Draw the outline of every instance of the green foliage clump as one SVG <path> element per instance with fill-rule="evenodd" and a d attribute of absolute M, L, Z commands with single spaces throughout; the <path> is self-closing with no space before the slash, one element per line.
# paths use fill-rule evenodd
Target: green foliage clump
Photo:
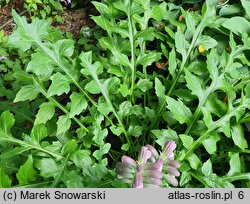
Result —
<path fill-rule="evenodd" d="M 176 145 L 175 158 L 180 164 L 179 187 L 250 187 L 249 155 L 250 103 L 249 67 L 250 27 L 249 1 L 242 0 L 237 4 L 230 5 L 226 2 L 207 0 L 204 4 L 200 1 L 183 1 L 181 6 L 172 2 L 144 0 L 111 0 L 101 2 L 92 2 L 100 14 L 92 17 L 97 26 L 98 32 L 82 29 L 82 37 L 78 41 L 73 38 L 66 38 L 64 34 L 51 27 L 47 20 L 34 19 L 30 24 L 13 10 L 13 15 L 17 28 L 7 40 L 3 40 L 4 50 L 0 50 L 0 55 L 8 58 L 1 61 L 0 92 L 0 186 L 5 187 L 15 186 L 32 187 L 127 187 L 126 182 L 117 179 L 115 173 L 116 165 L 124 154 L 134 158 L 144 144 L 151 144 L 158 149 L 164 149 L 165 141 L 172 140 Z M 162 182 L 160 187 L 168 187 L 168 182 Z M 196 4 L 191 9 L 187 8 L 191 2 Z"/>

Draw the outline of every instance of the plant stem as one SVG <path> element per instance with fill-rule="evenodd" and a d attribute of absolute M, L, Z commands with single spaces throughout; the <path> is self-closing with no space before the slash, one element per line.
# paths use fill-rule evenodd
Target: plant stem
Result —
<path fill-rule="evenodd" d="M 201 109 L 207 100 L 207 99 L 211 93 L 213 93 L 217 88 L 217 81 L 218 81 L 222 80 L 225 74 L 228 70 L 232 64 L 234 59 L 234 56 L 239 52 L 238 50 L 234 52 L 236 53 L 231 53 L 228 60 L 224 70 L 221 75 L 220 75 L 218 80 L 212 82 L 211 86 L 206 90 L 206 93 L 203 99 L 199 101 L 199 104 L 194 114 L 194 116 L 191 123 L 188 127 L 186 131 L 185 130 L 185 134 L 188 134 L 191 129 L 197 120 L 199 115 L 200 115 L 201 111 Z M 242 50 L 241 47 L 239 50 L 243 51 Z"/>
<path fill-rule="evenodd" d="M 223 176 L 222 179 L 223 181 L 227 181 L 231 182 L 237 180 L 249 180 L 250 176 L 250 173 L 242 173 L 238 175 L 228 176 Z"/>
<path fill-rule="evenodd" d="M 96 102 L 87 94 L 81 86 L 68 71 L 68 69 L 64 66 L 53 52 L 48 48 L 41 43 L 40 43 L 36 41 L 37 45 L 55 62 L 57 62 L 56 63 L 66 75 L 70 78 L 73 83 L 84 96 L 97 108 L 98 106 Z M 107 115 L 103 115 L 107 118 L 108 121 L 112 123 L 112 121 Z"/>
<path fill-rule="evenodd" d="M 36 188 L 40 186 L 40 187 L 44 185 L 52 183 L 52 181 L 46 181 L 48 182 L 43 182 L 39 183 L 31 184 L 21 186 L 17 185 L 19 186 L 14 186 L 14 188 Z"/>
<path fill-rule="evenodd" d="M 98 86 L 100 90 L 106 101 L 112 110 L 113 113 L 117 119 L 119 124 L 122 128 L 127 141 L 129 146 L 130 149 L 131 147 L 131 143 L 124 125 L 121 119 L 115 109 L 111 101 L 106 85 L 102 84 L 99 79 L 96 72 L 93 70 L 95 70 L 95 66 L 94 68 L 92 63 L 88 62 L 88 68 L 91 75 L 93 79 L 94 79 Z"/>
<path fill-rule="evenodd" d="M 198 39 L 202 32 L 204 27 L 203 25 L 205 20 L 203 18 L 201 22 L 198 26 L 195 32 L 190 45 L 184 59 L 183 59 L 179 70 L 177 75 L 172 84 L 168 92 L 167 91 L 167 96 L 170 96 L 176 85 L 180 77 L 183 72 L 186 65 L 186 63 L 187 63 L 191 53 L 195 46 Z M 158 118 L 161 114 L 163 110 L 166 105 L 166 100 L 164 100 L 160 106 L 156 114 L 156 116 L 150 127 L 150 129 L 154 127 L 158 121 Z"/>
<path fill-rule="evenodd" d="M 132 22 L 131 6 L 131 2 L 129 2 L 128 15 L 129 34 L 130 47 L 131 51 L 131 65 L 130 67 L 132 72 L 131 81 L 131 86 L 130 93 L 132 101 L 132 103 L 135 103 L 134 95 L 133 94 L 135 79 L 136 66 L 135 65 L 135 53 L 134 36 L 134 30 Z"/>
<path fill-rule="evenodd" d="M 190 171 L 190 175 L 195 178 L 199 181 L 205 186 L 207 186 L 206 182 L 204 180 L 201 176 L 199 176 L 196 174 Z"/>
<path fill-rule="evenodd" d="M 0 135 L 1 137 L 0 141 L 3 141 L 15 143 L 19 144 L 20 146 L 27 147 L 31 149 L 35 149 L 48 154 L 56 158 L 60 159 L 65 158 L 62 155 L 55 153 L 45 149 L 40 146 L 32 144 L 33 143 L 28 143 L 24 141 L 19 140 L 14 138 L 13 137 L 3 133 L 3 132 L 0 133 L 5 135 Z"/>
<path fill-rule="evenodd" d="M 55 188 L 55 187 L 59 182 L 62 175 L 65 169 L 69 159 L 70 155 L 69 153 L 67 156 L 68 157 L 66 157 L 62 167 L 61 168 L 60 172 L 59 173 L 56 177 L 54 181 L 51 186 L 51 188 Z"/>
<path fill-rule="evenodd" d="M 75 79 L 68 71 L 68 70 L 53 52 L 54 51 L 52 51 L 41 43 L 40 43 L 36 41 L 38 46 L 46 53 L 47 53 L 48 56 L 56 63 L 58 67 L 60 67 L 62 71 L 64 71 L 65 74 L 70 78 L 73 83 L 79 90 L 83 95 L 85 95 L 90 102 L 97 107 L 97 105 L 93 99 L 86 93 L 80 85 Z"/>
<path fill-rule="evenodd" d="M 47 93 L 45 89 L 42 84 L 35 79 L 35 77 L 33 77 L 34 82 L 40 87 L 41 91 L 42 94 L 50 101 L 55 104 L 55 106 L 59 108 L 61 110 L 67 115 L 69 115 L 69 111 L 64 108 L 55 98 L 51 96 L 49 97 L 48 98 Z M 82 128 L 87 132 L 89 132 L 87 128 L 75 117 L 72 117 L 73 120 Z"/>
<path fill-rule="evenodd" d="M 229 113 L 218 120 L 211 125 L 206 132 L 197 139 L 191 147 L 192 148 L 189 148 L 184 157 L 183 160 L 187 159 L 187 158 L 201 143 L 211 132 L 219 127 L 231 118 L 235 113 L 236 112 L 243 108 L 245 108 L 245 106 L 241 105 L 237 107 L 230 113 Z"/>
<path fill-rule="evenodd" d="M 216 85 L 212 84 L 206 91 L 206 93 L 204 97 L 200 102 L 199 100 L 199 104 L 197 108 L 194 113 L 191 123 L 189 124 L 187 129 L 186 130 L 184 134 L 189 134 L 190 131 L 193 126 L 196 122 L 201 112 L 201 110 L 208 97 L 216 88 L 215 89 Z"/>

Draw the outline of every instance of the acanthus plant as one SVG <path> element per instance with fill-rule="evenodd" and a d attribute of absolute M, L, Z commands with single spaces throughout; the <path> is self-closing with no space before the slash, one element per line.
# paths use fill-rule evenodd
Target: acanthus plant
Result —
<path fill-rule="evenodd" d="M 22 158 L 20 165 L 6 172 L 9 176 L 15 173 L 20 186 L 81 187 L 96 187 L 123 186 L 122 182 L 114 180 L 116 162 L 118 178 L 124 178 L 129 187 L 167 187 L 169 182 L 176 187 L 177 180 L 169 178 L 166 168 L 170 167 L 174 176 L 181 174 L 179 185 L 183 187 L 197 186 L 214 187 L 233 187 L 232 181 L 239 181 L 246 185 L 245 180 L 250 181 L 247 166 L 249 150 L 247 141 L 244 134 L 249 128 L 250 95 L 249 90 L 249 62 L 246 56 L 250 42 L 247 32 L 250 23 L 242 17 L 223 18 L 217 15 L 217 10 L 222 9 L 217 0 L 207 0 L 200 9 L 191 13 L 172 3 L 136 0 L 93 2 L 100 15 L 92 17 L 96 24 L 104 30 L 103 36 L 98 41 L 98 53 L 77 49 L 75 40 L 65 39 L 44 20 L 35 19 L 30 24 L 13 10 L 13 15 L 17 28 L 9 38 L 9 45 L 26 53 L 32 53 L 29 61 L 22 70 L 17 70 L 14 76 L 22 86 L 14 99 L 15 105 L 28 100 L 40 109 L 33 110 L 36 116 L 27 124 L 31 126 L 30 131 L 13 135 L 10 129 L 14 124 L 14 117 L 8 110 L 1 114 L 0 140 L 8 145 L 2 150 L 0 158 L 6 163 L 9 159 L 15 160 L 17 155 Z M 165 157 L 168 152 L 165 141 L 178 146 L 175 154 L 176 162 L 173 155 Z M 128 181 L 123 173 L 125 162 L 131 170 Z M 157 182 L 149 183 L 150 177 L 144 175 L 146 168 Z M 143 145 L 137 163 L 132 159 Z M 152 146 L 160 146 L 164 151 L 159 154 Z M 242 0 L 242 5 L 248 16 L 246 0 Z M 240 21 L 246 26 L 240 29 L 236 29 Z M 162 62 L 166 65 L 160 70 L 156 65 Z M 225 164 L 221 171 L 212 167 Z M 230 41 L 224 47 L 220 47 L 226 40 Z M 122 157 L 122 163 L 117 163 L 123 154 L 129 155 Z M 6 182 L 9 186 L 8 176 L 4 174 Z M 32 168 L 30 175 L 25 174 Z"/>

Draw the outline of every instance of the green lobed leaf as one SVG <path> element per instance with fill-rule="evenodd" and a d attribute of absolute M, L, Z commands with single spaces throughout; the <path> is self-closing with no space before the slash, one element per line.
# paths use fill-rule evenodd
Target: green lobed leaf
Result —
<path fill-rule="evenodd" d="M 224 133 L 226 136 L 230 138 L 231 136 L 231 131 L 230 122 L 228 121 L 226 121 L 220 125 L 219 130 L 219 131 Z"/>
<path fill-rule="evenodd" d="M 117 77 L 109 77 L 109 78 L 105 80 L 104 84 L 106 87 L 105 83 L 106 85 L 107 83 L 107 89 L 110 95 L 119 93 L 118 88 L 121 82 L 119 78 Z"/>
<path fill-rule="evenodd" d="M 105 129 L 101 129 L 101 127 L 98 127 L 94 126 L 94 128 L 93 135 L 94 133 L 93 141 L 100 146 L 104 144 L 104 140 L 107 136 L 108 135 L 108 131 L 105 127 Z"/>
<path fill-rule="evenodd" d="M 193 95 L 195 95 L 200 99 L 202 99 L 204 95 L 204 90 L 202 88 L 201 84 L 201 80 L 196 76 L 187 70 L 185 70 L 185 78 L 187 83 L 187 87 L 191 90 Z"/>
<path fill-rule="evenodd" d="M 100 161 L 102 159 L 103 155 L 108 153 L 111 147 L 111 144 L 109 143 L 105 143 L 107 144 L 102 145 L 99 150 L 94 151 L 93 155 L 96 159 Z"/>
<path fill-rule="evenodd" d="M 218 43 L 216 40 L 209 36 L 201 36 L 197 42 L 196 45 L 200 45 L 204 46 L 205 50 L 207 50 L 215 47 L 219 44 Z"/>
<path fill-rule="evenodd" d="M 129 58 L 128 60 L 128 56 L 122 53 L 114 48 L 112 48 L 112 54 L 114 55 L 114 59 L 116 63 L 122 65 L 126 67 L 130 67 L 132 70 L 132 68 Z"/>
<path fill-rule="evenodd" d="M 10 130 L 13 126 L 15 122 L 15 119 L 13 115 L 10 111 L 5 111 L 1 113 L 0 118 L 0 131 L 5 132 L 3 133 L 9 134 L 10 132 Z"/>
<path fill-rule="evenodd" d="M 143 92 L 145 92 L 149 90 L 153 87 L 153 83 L 148 79 L 141 79 L 137 82 L 136 87 L 137 88 L 138 88 Z"/>
<path fill-rule="evenodd" d="M 70 156 L 71 159 L 78 168 L 85 169 L 90 166 L 91 166 L 92 162 L 92 160 L 90 156 L 90 151 L 88 150 L 75 150 L 75 152 L 74 150 Z"/>
<path fill-rule="evenodd" d="M 16 95 L 15 100 L 14 98 L 14 102 L 25 101 L 25 100 L 29 100 L 31 101 L 35 99 L 40 92 L 40 91 L 36 86 L 32 85 L 26 85 L 22 87 Z"/>
<path fill-rule="evenodd" d="M 12 15 L 16 24 L 18 28 L 14 32 L 9 38 L 9 44 L 24 51 L 30 49 L 32 45 L 38 42 L 42 42 L 41 41 L 45 35 L 46 37 L 48 33 L 48 21 L 44 20 L 34 19 L 31 24 L 28 24 L 24 17 L 19 16 L 15 10 L 12 10 Z"/>
<path fill-rule="evenodd" d="M 228 171 L 227 175 L 230 176 L 241 173 L 241 162 L 240 160 L 239 153 L 237 153 L 229 152 L 230 162 L 229 161 L 230 168 L 229 173 Z"/>
<path fill-rule="evenodd" d="M 57 122 L 57 132 L 56 134 L 58 135 L 66 132 L 70 127 L 71 123 L 71 119 L 66 115 L 61 115 L 63 116 L 59 116 L 59 118 Z"/>
<path fill-rule="evenodd" d="M 165 98 L 165 89 L 164 84 L 163 86 L 161 82 L 156 76 L 155 78 L 155 92 L 158 98 L 161 98 L 159 99 L 164 100 Z"/>
<path fill-rule="evenodd" d="M 154 28 L 150 27 L 151 28 L 148 28 L 144 30 L 139 31 L 136 35 L 135 37 L 136 39 L 141 38 L 142 38 L 143 41 L 153 41 L 155 37 Z"/>
<path fill-rule="evenodd" d="M 141 136 L 142 134 L 143 129 L 142 126 L 136 125 L 137 126 L 130 125 L 128 131 L 127 132 L 128 136 L 137 137 Z"/>
<path fill-rule="evenodd" d="M 148 117 L 153 119 L 153 117 L 154 119 L 156 115 L 156 111 L 147 107 L 145 107 L 145 113 Z"/>
<path fill-rule="evenodd" d="M 62 74 L 58 72 L 50 77 L 50 78 L 52 81 L 52 82 L 48 90 L 48 96 L 52 96 L 55 95 L 59 96 L 63 94 L 64 93 L 68 93 L 70 90 L 70 85 L 71 81 L 67 76 Z"/>
<path fill-rule="evenodd" d="M 132 105 L 130 101 L 126 101 L 122 102 L 119 106 L 119 109 L 118 114 L 122 117 L 126 117 L 126 116 L 130 115 L 130 110 L 131 112 Z"/>
<path fill-rule="evenodd" d="M 99 103 L 97 109 L 99 112 L 105 115 L 108 115 L 111 111 L 112 113 L 112 108 L 109 106 L 107 102 L 102 102 L 104 103 Z"/>
<path fill-rule="evenodd" d="M 167 6 L 166 2 L 164 2 L 159 5 L 155 5 L 152 10 L 151 13 L 151 17 L 157 21 L 159 21 L 159 22 L 163 19 L 166 14 L 166 9 L 167 11 L 166 6 Z"/>
<path fill-rule="evenodd" d="M 105 4 L 100 2 L 94 1 L 92 3 L 98 11 L 102 14 L 106 13 L 108 9 L 108 6 Z"/>
<path fill-rule="evenodd" d="M 125 143 L 127 144 L 123 144 L 121 148 L 122 150 L 127 151 L 129 150 L 129 144 Z"/>
<path fill-rule="evenodd" d="M 191 168 L 197 170 L 201 165 L 202 164 L 199 158 L 196 154 L 192 153 L 194 154 L 192 154 L 186 159 L 189 161 Z"/>
<path fill-rule="evenodd" d="M 179 136 L 185 148 L 189 149 L 192 145 L 193 143 L 193 138 L 192 137 L 187 135 L 182 134 L 180 135 Z"/>
<path fill-rule="evenodd" d="M 109 33 L 113 32 L 112 31 L 112 27 L 113 27 L 109 21 L 103 16 L 92 16 L 92 18 L 98 26 L 102 27 L 101 28 Z"/>
<path fill-rule="evenodd" d="M 194 34 L 196 28 L 194 27 L 196 27 L 196 23 L 195 20 L 191 14 L 192 13 L 186 12 L 185 13 L 185 20 L 187 27 L 188 30 L 193 34 Z"/>
<path fill-rule="evenodd" d="M 50 76 L 52 73 L 56 65 L 56 64 L 52 59 L 48 57 L 46 53 L 40 51 L 31 55 L 32 57 L 32 59 L 28 64 L 25 71 L 34 73 L 39 76 Z"/>
<path fill-rule="evenodd" d="M 101 93 L 100 89 L 97 84 L 95 80 L 91 80 L 90 82 L 86 84 L 85 89 L 92 94 L 97 94 Z"/>
<path fill-rule="evenodd" d="M 119 126 L 115 126 L 113 124 L 110 128 L 110 129 L 112 132 L 114 134 L 118 136 L 119 136 L 123 133 L 123 129 Z"/>
<path fill-rule="evenodd" d="M 211 113 L 203 107 L 201 110 L 202 110 L 203 116 L 203 120 L 206 126 L 209 128 L 214 124 Z"/>
<path fill-rule="evenodd" d="M 84 96 L 82 95 L 84 94 L 73 92 L 70 96 L 71 102 L 70 106 L 70 110 L 69 117 L 71 118 L 75 116 L 75 115 L 79 115 L 81 112 L 87 108 L 88 104 Z"/>
<path fill-rule="evenodd" d="M 233 17 L 229 19 L 228 19 L 222 23 L 222 26 L 226 28 L 234 33 L 238 35 L 243 35 L 243 33 L 245 33 L 249 34 L 250 30 L 250 22 L 248 21 L 244 18 L 239 16 L 234 16 L 236 17 Z"/>
<path fill-rule="evenodd" d="M 55 112 L 55 107 L 53 103 L 51 102 L 46 102 L 42 104 L 38 107 L 40 108 L 36 116 L 36 118 L 34 124 L 37 125 L 35 124 L 40 124 L 44 123 L 44 124 L 54 116 Z"/>
<path fill-rule="evenodd" d="M 137 60 L 136 65 L 142 65 L 146 67 L 150 65 L 154 62 L 157 62 L 161 57 L 161 53 L 159 52 L 154 52 L 152 51 L 148 53 L 143 55 L 143 56 L 138 57 Z"/>
<path fill-rule="evenodd" d="M 243 7 L 244 8 L 246 13 L 248 16 L 249 18 L 250 16 L 250 2 L 246 0 L 241 0 L 241 3 Z"/>
<path fill-rule="evenodd" d="M 192 115 L 192 113 L 188 107 L 180 100 L 176 101 L 176 100 L 172 98 L 167 96 L 166 99 L 167 103 L 167 107 L 173 115 L 173 117 L 181 124 L 185 124 L 183 123 L 189 124 L 191 123 Z"/>
<path fill-rule="evenodd" d="M 221 138 L 217 135 L 209 135 L 207 139 L 203 140 L 202 143 L 208 153 L 211 155 L 211 154 L 215 154 L 215 153 L 217 150 L 217 143 L 220 139 Z"/>
<path fill-rule="evenodd" d="M 209 72 L 210 75 L 209 75 L 213 81 L 217 81 L 217 79 L 219 75 L 218 69 L 218 65 L 220 60 L 219 56 L 216 50 L 214 49 L 213 48 L 207 56 L 207 68 Z"/>
<path fill-rule="evenodd" d="M 206 111 L 216 115 L 219 117 L 221 117 L 226 114 L 227 110 L 227 108 L 228 108 L 226 104 L 219 100 L 217 95 L 215 94 L 210 94 L 207 100 L 205 105 Z"/>
<path fill-rule="evenodd" d="M 129 88 L 127 84 L 120 84 L 120 89 L 119 90 L 123 97 L 125 97 L 129 95 L 130 93 L 130 92 Z"/>
<path fill-rule="evenodd" d="M 33 127 L 30 135 L 32 139 L 32 140 L 38 144 L 47 136 L 47 129 L 44 124 L 39 124 L 34 126 Z"/>
<path fill-rule="evenodd" d="M 1 166 L 0 169 L 0 188 L 7 188 L 11 187 L 11 181 L 8 175 L 5 173 L 3 168 Z"/>
<path fill-rule="evenodd" d="M 61 170 L 61 166 L 57 163 L 56 163 L 54 159 L 50 158 L 43 158 L 37 162 L 36 166 L 40 171 L 40 175 L 45 178 L 53 177 L 55 178 Z"/>
<path fill-rule="evenodd" d="M 62 174 L 61 180 L 64 182 L 67 188 L 84 188 L 84 180 L 82 176 L 82 174 L 75 170 L 71 170 L 71 171 L 68 170 L 64 170 Z"/>
<path fill-rule="evenodd" d="M 54 48 L 57 54 L 61 56 L 70 57 L 73 55 L 74 51 L 74 41 L 70 39 L 62 39 L 64 40 L 59 40 L 54 44 Z"/>
<path fill-rule="evenodd" d="M 189 172 L 187 171 L 183 172 L 182 171 L 180 178 L 180 186 L 182 187 L 186 184 L 190 182 L 192 179 L 192 178 Z"/>
<path fill-rule="evenodd" d="M 84 68 L 81 71 L 81 73 L 87 75 L 91 75 L 91 70 L 88 69 L 89 64 L 92 63 L 92 52 L 90 51 L 88 52 L 82 52 L 79 57 L 81 60 L 81 64 Z M 96 66 L 93 67 L 93 72 L 96 72 L 97 74 L 98 67 Z"/>
<path fill-rule="evenodd" d="M 63 146 L 61 151 L 62 155 L 66 155 L 71 154 L 76 150 L 78 146 L 76 140 L 74 139 L 67 141 Z"/>
<path fill-rule="evenodd" d="M 34 168 L 33 164 L 33 160 L 32 156 L 29 156 L 29 157 L 23 165 L 21 166 L 16 175 L 17 179 L 18 179 L 19 185 L 25 185 L 29 184 L 37 179 L 37 174 Z"/>
<path fill-rule="evenodd" d="M 202 166 L 201 170 L 202 172 L 205 176 L 209 176 L 213 174 L 212 163 L 210 159 L 208 159 Z"/>
<path fill-rule="evenodd" d="M 113 49 L 113 45 L 110 38 L 106 37 L 102 37 L 98 40 L 100 44 L 100 45 L 103 49 L 113 51 L 114 47 Z"/>
<path fill-rule="evenodd" d="M 163 148 L 165 144 L 166 141 L 168 140 L 172 140 L 176 142 L 177 143 L 179 142 L 179 138 L 176 132 L 170 128 L 166 129 L 158 130 L 151 130 L 152 133 L 156 136 L 157 140 L 156 139 L 157 144 L 158 144 Z"/>
<path fill-rule="evenodd" d="M 231 16 L 236 15 L 242 12 L 242 8 L 237 4 L 233 4 L 231 5 L 227 4 L 221 8 L 219 12 L 219 16 Z"/>
<path fill-rule="evenodd" d="M 5 132 L 3 133 L 9 134 L 10 132 L 10 130 L 13 126 L 15 122 L 15 119 L 12 113 L 9 112 L 11 111 L 5 111 L 1 113 L 0 118 L 0 131 Z"/>
<path fill-rule="evenodd" d="M 235 125 L 231 127 L 231 132 L 232 138 L 234 142 L 235 146 L 236 145 L 243 150 L 245 150 L 245 148 L 248 148 L 248 144 L 246 139 L 245 138 L 244 130 L 242 126 L 240 125 Z"/>
<path fill-rule="evenodd" d="M 182 56 L 183 60 L 186 57 L 187 53 L 186 46 L 187 48 L 187 41 L 185 40 L 185 36 L 181 31 L 179 28 L 175 34 L 175 44 L 177 52 L 179 52 Z"/>
<path fill-rule="evenodd" d="M 169 54 L 169 71 L 173 78 L 175 79 L 176 77 L 176 73 L 177 69 L 176 71 L 177 67 L 176 56 L 175 48 L 174 50 L 173 48 Z"/>

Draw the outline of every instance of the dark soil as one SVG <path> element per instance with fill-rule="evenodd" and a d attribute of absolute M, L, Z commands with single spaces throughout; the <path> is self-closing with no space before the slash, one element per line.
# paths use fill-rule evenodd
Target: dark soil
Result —
<path fill-rule="evenodd" d="M 9 35 L 12 30 L 12 29 L 15 25 L 13 21 L 11 12 L 12 8 L 16 10 L 18 13 L 22 13 L 24 14 L 25 12 L 23 8 L 23 4 L 24 0 L 13 0 L 15 1 L 11 1 L 7 6 L 0 7 L 0 30 L 3 30 L 7 36 L 8 35 Z"/>
<path fill-rule="evenodd" d="M 75 8 L 71 9 L 65 7 L 63 12 L 58 12 L 58 15 L 60 15 L 64 18 L 64 22 L 65 23 L 61 24 L 55 22 L 54 21 L 53 26 L 58 27 L 64 32 L 69 32 L 73 34 L 76 38 L 79 38 L 81 28 L 84 26 L 94 27 L 95 26 L 94 22 L 90 19 L 89 15 L 95 13 L 95 9 L 94 11 L 92 4 L 87 4 L 89 5 L 86 5 L 82 8 Z M 19 14 L 20 15 L 25 15 L 29 20 L 30 18 L 29 13 L 25 10 L 24 5 L 24 0 L 12 0 L 8 5 L 0 7 L 0 30 L 4 31 L 6 35 L 9 35 L 12 31 L 15 26 L 11 13 L 12 8 L 16 10 Z"/>

